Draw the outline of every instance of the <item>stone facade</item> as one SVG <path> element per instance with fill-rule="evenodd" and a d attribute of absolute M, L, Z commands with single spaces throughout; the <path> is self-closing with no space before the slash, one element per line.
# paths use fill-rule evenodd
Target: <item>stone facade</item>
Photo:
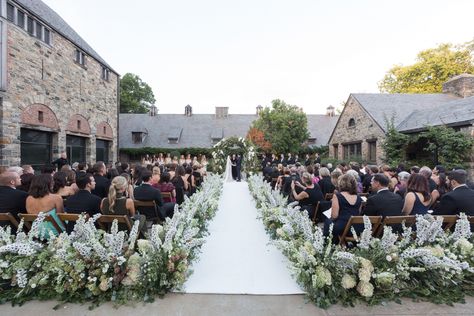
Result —
<path fill-rule="evenodd" d="M 474 75 L 468 74 L 461 74 L 451 79 L 443 84 L 443 93 L 449 93 L 464 98 L 474 96 Z"/>
<path fill-rule="evenodd" d="M 373 118 L 364 110 L 356 99 L 351 94 L 329 140 L 329 151 L 330 157 L 340 160 L 345 160 L 344 146 L 352 144 L 361 144 L 361 154 L 359 158 L 365 161 L 370 161 L 376 163 L 381 163 L 383 154 L 383 150 L 381 146 L 382 142 L 385 137 L 385 133 Z M 376 149 L 375 161 L 371 161 L 369 150 L 369 144 L 375 142 Z"/>
<path fill-rule="evenodd" d="M 20 132 L 22 128 L 52 132 L 52 160 L 56 159 L 62 151 L 66 150 L 66 135 L 80 136 L 86 139 L 86 162 L 96 162 L 96 138 L 110 141 L 108 156 L 110 161 L 117 159 L 118 89 L 119 75 L 110 70 L 108 81 L 101 78 L 104 65 L 86 53 L 86 61 L 84 67 L 75 61 L 77 45 L 51 28 L 51 46 L 29 35 L 26 31 L 10 22 L 4 20 L 7 27 L 7 70 L 7 89 L 0 94 L 3 99 L 1 108 L 0 147 L 0 162 L 1 166 L 21 165 L 21 147 Z"/>

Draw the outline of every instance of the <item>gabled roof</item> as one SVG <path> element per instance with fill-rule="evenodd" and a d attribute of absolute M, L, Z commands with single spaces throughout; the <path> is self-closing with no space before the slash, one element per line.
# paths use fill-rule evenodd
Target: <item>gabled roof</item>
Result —
<path fill-rule="evenodd" d="M 357 93 L 355 94 L 351 94 L 384 131 L 386 131 L 386 120 L 394 119 L 394 125 L 397 126 L 401 123 L 414 111 L 428 111 L 428 110 L 451 101 L 459 100 L 459 97 L 447 94 L 379 94 Z"/>
<path fill-rule="evenodd" d="M 414 111 L 402 122 L 397 126 L 397 130 L 404 132 L 413 132 L 425 129 L 426 125 L 435 126 L 443 125 L 454 126 L 471 124 L 474 120 L 474 97 L 469 97 L 467 98 L 461 99 L 445 103 L 426 110 L 418 110 Z"/>
<path fill-rule="evenodd" d="M 214 114 L 195 114 L 190 116 L 186 116 L 181 114 L 159 114 L 155 116 L 151 116 L 147 114 L 125 114 L 123 113 L 119 115 L 119 124 L 120 128 L 119 139 L 119 147 L 124 148 L 137 148 L 146 147 L 169 148 L 201 147 L 206 148 L 211 147 L 213 138 L 217 139 L 230 137 L 232 136 L 245 137 L 253 121 L 258 118 L 256 114 L 230 114 L 225 118 L 216 118 Z M 338 116 L 332 117 L 324 115 L 307 115 L 308 121 L 308 129 L 312 138 L 316 138 L 316 146 L 327 144 L 329 137 L 337 121 Z M 133 144 L 131 132 L 145 129 L 149 132 L 143 143 L 139 144 Z M 177 131 L 181 131 L 178 144 L 170 144 L 168 141 L 169 136 L 177 134 Z"/>
<path fill-rule="evenodd" d="M 53 10 L 43 2 L 40 0 L 13 0 L 38 18 L 44 23 L 69 40 L 89 55 L 117 74 L 105 60 L 101 58 L 99 54 L 83 39 Z"/>

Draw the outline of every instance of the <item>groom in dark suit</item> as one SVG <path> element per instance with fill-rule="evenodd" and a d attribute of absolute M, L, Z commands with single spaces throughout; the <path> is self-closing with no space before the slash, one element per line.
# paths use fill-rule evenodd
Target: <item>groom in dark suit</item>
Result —
<path fill-rule="evenodd" d="M 241 180 L 241 170 L 242 158 L 240 154 L 238 154 L 236 158 L 236 171 L 237 181 L 240 182 Z"/>

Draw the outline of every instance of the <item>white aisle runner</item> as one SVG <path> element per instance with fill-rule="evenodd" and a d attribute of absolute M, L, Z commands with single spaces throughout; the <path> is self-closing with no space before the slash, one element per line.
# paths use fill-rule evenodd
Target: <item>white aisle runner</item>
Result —
<path fill-rule="evenodd" d="M 202 247 L 202 251 L 199 257 L 199 261 L 194 263 L 193 273 L 185 284 L 183 292 L 190 293 L 237 294 L 299 294 L 303 292 L 292 278 L 289 271 L 287 258 L 274 246 L 269 244 L 270 239 L 265 231 L 262 221 L 257 218 L 257 211 L 246 182 L 231 182 L 224 184 L 224 190 L 219 205 L 219 209 L 209 227 L 210 234 Z"/>

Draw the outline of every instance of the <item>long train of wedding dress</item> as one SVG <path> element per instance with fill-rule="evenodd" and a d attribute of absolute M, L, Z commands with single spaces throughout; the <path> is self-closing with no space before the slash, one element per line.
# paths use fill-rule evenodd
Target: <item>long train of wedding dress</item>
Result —
<path fill-rule="evenodd" d="M 233 182 L 234 180 L 232 176 L 232 166 L 230 158 L 230 156 L 227 157 L 226 169 L 224 181 L 227 182 Z"/>

